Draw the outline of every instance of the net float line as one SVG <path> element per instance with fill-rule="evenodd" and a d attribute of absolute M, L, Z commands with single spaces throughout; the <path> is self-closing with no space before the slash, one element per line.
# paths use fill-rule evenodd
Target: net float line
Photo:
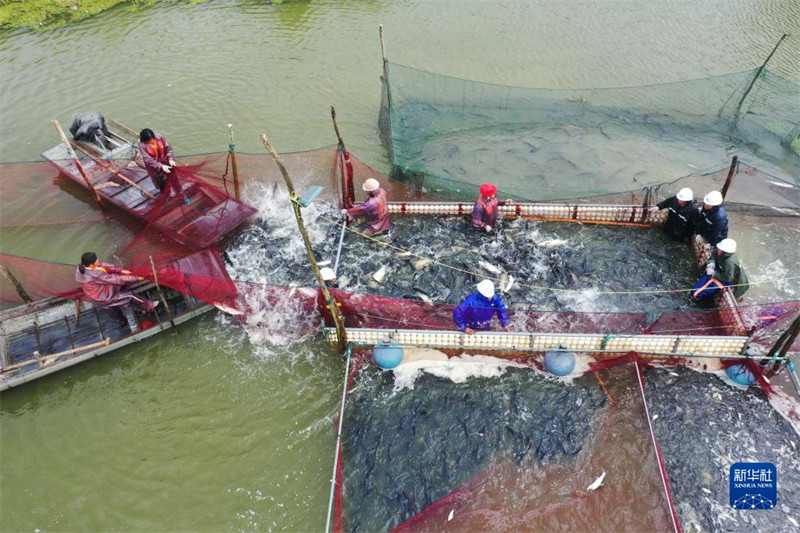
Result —
<path fill-rule="evenodd" d="M 562 204 L 527 202 L 507 203 L 498 207 L 498 214 L 502 218 L 510 219 L 518 217 L 548 221 L 567 222 L 602 223 L 645 227 L 662 225 L 666 222 L 667 212 L 637 205 L 573 204 Z M 451 216 L 466 216 L 472 213 L 473 204 L 464 202 L 389 202 L 389 212 L 396 215 Z"/>
<path fill-rule="evenodd" d="M 473 349 L 535 352 L 556 351 L 566 351 L 592 353 L 626 353 L 631 352 L 668 357 L 759 358 L 744 355 L 749 337 L 743 336 L 632 335 L 594 334 L 527 333 L 523 332 L 477 332 L 471 336 L 455 330 L 413 330 L 370 328 L 347 328 L 348 342 L 367 347 L 375 345 L 390 337 L 399 345 L 449 349 Z M 336 329 L 325 327 L 324 332 L 328 342 L 336 342 Z"/>

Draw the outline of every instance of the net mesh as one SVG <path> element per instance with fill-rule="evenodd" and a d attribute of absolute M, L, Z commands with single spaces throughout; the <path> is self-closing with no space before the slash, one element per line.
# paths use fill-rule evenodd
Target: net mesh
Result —
<path fill-rule="evenodd" d="M 572 89 L 539 89 L 505 86 L 458 79 L 389 62 L 388 83 L 384 80 L 383 100 L 379 125 L 384 142 L 389 146 L 396 177 L 414 185 L 457 198 L 472 194 L 474 184 L 491 178 L 503 194 L 530 201 L 585 197 L 633 190 L 670 180 L 666 176 L 680 176 L 689 168 L 716 168 L 732 148 L 761 160 L 780 167 L 776 172 L 795 177 L 800 166 L 797 140 L 800 109 L 796 102 L 798 85 L 764 69 L 687 81 L 637 87 Z M 756 76 L 752 91 L 746 91 Z"/>
<path fill-rule="evenodd" d="M 292 311 L 333 325 L 325 311 L 319 291 L 230 278 L 216 246 L 199 251 L 167 235 L 146 220 L 134 223 L 112 210 L 105 215 L 95 207 L 91 196 L 47 163 L 2 164 L 3 188 L 0 228 L 35 230 L 41 226 L 94 224 L 109 217 L 131 227 L 129 244 L 118 244 L 111 259 L 152 280 L 151 256 L 162 284 L 241 315 L 246 324 L 258 326 L 263 315 L 289 299 L 297 304 Z M 568 506 L 546 501 L 548 494 L 528 491 L 541 480 L 529 477 L 538 465 L 533 440 L 546 438 L 543 433 L 517 437 L 513 426 L 494 449 L 460 476 L 452 476 L 434 492 L 410 499 L 419 481 L 401 468 L 395 473 L 403 483 L 396 486 L 406 492 L 388 498 L 405 504 L 397 510 L 386 501 L 390 514 L 379 527 L 413 530 L 438 529 L 456 505 L 460 508 L 454 526 L 497 525 L 500 514 L 508 525 L 534 524 L 541 529 L 553 529 L 566 514 L 587 517 L 603 512 L 597 502 L 579 494 L 566 499 Z M 566 312 L 511 308 L 511 319 L 518 329 L 546 333 L 587 333 L 610 332 L 623 334 L 739 335 L 743 333 L 726 308 L 655 313 L 641 312 Z M 453 329 L 452 305 L 414 301 L 333 290 L 348 327 L 423 329 Z M 799 197 L 795 184 L 749 165 L 740 164 L 728 198 L 731 209 L 758 215 L 796 217 Z M 60 263 L 0 252 L 0 264 L 11 270 L 32 297 L 61 296 L 76 297 L 75 264 Z M 563 188 L 552 192 L 575 197 L 588 192 L 599 194 L 590 201 L 609 203 L 641 203 L 646 196 L 656 200 L 687 184 L 697 190 L 720 188 L 729 170 L 725 164 L 709 172 L 696 172 L 614 192 L 592 184 L 591 191 Z M 314 184 L 329 184 L 323 198 L 334 204 L 342 201 L 341 175 L 344 171 L 336 146 L 280 156 L 299 190 Z M 800 312 L 800 300 L 749 304 L 739 308 L 738 312 L 754 353 L 765 353 Z M 340 530 L 366 528 L 359 506 L 364 502 L 352 484 L 364 482 L 353 475 L 357 461 L 358 440 L 349 432 L 340 451 L 343 459 L 337 477 L 344 492 L 337 495 L 336 529 Z M 647 486 L 649 512 L 630 511 L 646 517 L 641 529 L 669 529 L 674 510 L 663 490 L 656 442 L 646 442 L 636 455 L 650 458 L 636 463 Z M 222 197 L 231 197 L 230 155 L 220 153 L 182 157 L 182 178 Z M 415 188 L 389 180 L 353 156 L 352 160 L 355 189 L 372 176 L 387 186 L 394 201 L 430 200 L 434 195 L 451 196 L 452 189 Z M 238 154 L 238 167 L 246 198 L 248 188 L 282 181 L 278 170 L 268 155 Z M 635 377 L 636 365 L 649 361 L 629 354 L 607 354 L 588 365 L 587 373 L 608 370 Z M 629 419 L 632 434 L 641 435 L 647 424 L 642 402 L 633 396 L 613 408 Z M 626 444 L 613 441 L 613 432 L 601 424 L 585 435 L 607 443 L 593 450 L 614 450 Z M 568 460 L 550 474 L 554 484 L 562 472 L 590 468 L 593 454 Z M 6 303 L 22 302 L 13 285 L 4 277 L 0 282 L 0 300 Z M 369 354 L 361 352 L 351 380 L 351 390 L 364 379 L 356 374 L 369 366 Z M 459 176 L 469 188 L 469 199 L 482 178 Z M 552 396 L 549 385 L 525 382 L 546 397 Z M 615 494 L 614 503 L 627 501 L 630 494 Z M 610 391 L 624 400 L 630 389 Z M 757 377 L 763 368 L 748 361 Z M 531 505 L 515 506 L 517 496 Z M 526 366 L 541 368 L 541 363 L 531 360 Z M 800 339 L 789 350 L 800 351 Z M 446 434 L 433 433 L 431 438 L 446 438 Z M 529 507 L 543 503 L 535 513 Z M 293 319 L 304 328 L 309 323 Z M 605 418 L 622 415 L 606 412 Z M 518 507 L 521 513 L 508 513 Z"/>

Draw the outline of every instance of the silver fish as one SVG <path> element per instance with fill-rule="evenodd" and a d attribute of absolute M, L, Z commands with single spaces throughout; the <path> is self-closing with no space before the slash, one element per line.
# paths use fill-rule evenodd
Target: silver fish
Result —
<path fill-rule="evenodd" d="M 604 472 L 589 486 L 587 488 L 588 491 L 592 491 L 596 490 L 601 486 L 603 485 L 603 481 L 606 475 L 606 471 L 602 471 Z"/>

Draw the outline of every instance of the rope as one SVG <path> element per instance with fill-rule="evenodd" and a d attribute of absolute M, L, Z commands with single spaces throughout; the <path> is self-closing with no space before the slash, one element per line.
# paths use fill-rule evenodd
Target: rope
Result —
<path fill-rule="evenodd" d="M 414 257 L 430 260 L 433 264 L 459 272 L 485 279 L 489 279 L 500 282 L 500 278 L 488 276 L 474 271 L 467 270 L 444 263 L 433 258 L 421 255 L 391 244 L 380 239 L 348 227 L 347 230 L 357 235 L 374 242 L 381 246 L 390 248 L 404 254 L 409 254 Z M 614 295 L 635 294 L 664 294 L 687 293 L 694 292 L 695 288 L 687 289 L 660 289 L 628 291 L 596 291 L 596 294 Z M 519 286 L 542 291 L 550 291 L 566 293 L 581 293 L 587 289 L 569 289 L 534 285 L 516 281 Z M 766 279 L 768 280 L 750 282 L 749 286 L 771 283 L 773 284 L 779 281 L 789 281 L 800 279 L 800 275 L 799 276 L 785 277 L 778 280 Z M 338 221 L 323 215 L 319 215 L 319 218 L 338 225 Z M 728 287 L 734 287 L 743 286 L 743 284 L 735 284 Z M 296 198 L 292 200 L 296 202 Z"/>
<path fill-rule="evenodd" d="M 326 533 L 330 532 L 331 519 L 333 508 L 336 485 L 337 472 L 341 450 L 341 441 L 345 404 L 347 393 L 347 388 L 349 377 L 349 371 L 352 353 L 353 349 L 352 345 L 348 345 L 347 350 L 347 357 L 342 394 L 342 396 L 337 435 L 336 449 L 334 461 L 333 472 L 331 480 L 331 488 L 325 531 Z"/>
<path fill-rule="evenodd" d="M 674 506 L 666 474 L 665 467 L 656 438 L 653 430 L 645 395 L 642 372 L 637 359 L 634 362 L 643 403 L 648 426 L 654 447 L 658 463 L 664 490 L 670 508 L 670 512 L 675 533 L 681 533 L 681 529 L 678 520 L 677 513 Z"/>

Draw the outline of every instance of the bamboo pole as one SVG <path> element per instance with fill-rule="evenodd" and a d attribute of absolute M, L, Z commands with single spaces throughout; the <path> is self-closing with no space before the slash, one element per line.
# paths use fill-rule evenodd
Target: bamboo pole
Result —
<path fill-rule="evenodd" d="M 2 369 L 3 373 L 9 372 L 37 363 L 41 365 L 46 364 L 50 361 L 58 358 L 62 356 L 103 346 L 106 346 L 110 344 L 110 338 L 106 337 L 103 341 L 99 341 L 91 344 L 74 348 L 42 357 L 38 357 L 34 360 L 31 360 L 13 365 Z M 35 352 L 33 356 L 37 356 Z"/>
<path fill-rule="evenodd" d="M 738 166 L 738 155 L 734 155 L 723 187 L 721 191 L 721 195 L 724 200 L 731 184 L 732 180 L 736 173 Z"/>
<path fill-rule="evenodd" d="M 343 317 L 341 315 L 336 301 L 330 293 L 318 267 L 308 235 L 305 228 L 297 199 L 297 195 L 290 177 L 280 157 L 273 147 L 265 134 L 260 134 L 260 140 L 274 159 L 287 185 L 292 203 L 293 210 L 306 250 L 310 265 L 320 287 L 328 309 L 334 322 L 337 334 L 338 346 L 343 354 L 347 348 L 347 340 Z"/>
<path fill-rule="evenodd" d="M 68 153 L 71 157 L 90 191 L 94 194 L 95 199 L 99 207 L 105 211 L 105 207 L 99 194 L 87 174 L 83 166 L 80 162 L 69 141 L 62 129 L 57 119 L 53 119 L 52 123 L 59 135 L 66 148 Z"/>
<path fill-rule="evenodd" d="M 763 63 L 756 71 L 748 87 L 744 93 L 737 106 L 734 115 L 734 122 L 738 121 L 740 112 L 745 99 L 749 94 L 758 78 L 760 77 L 769 61 L 785 38 L 793 35 L 790 33 L 784 33 L 774 47 Z"/>
<path fill-rule="evenodd" d="M 178 333 L 171 310 L 165 298 L 158 280 L 158 276 L 152 256 L 149 256 L 151 266 L 154 278 L 154 280 L 160 300 L 164 306 L 167 316 L 172 327 L 172 328 L 177 336 Z"/>
<path fill-rule="evenodd" d="M 235 151 L 235 143 L 233 129 L 233 124 L 228 124 L 229 135 L 230 137 L 229 152 L 231 156 L 231 160 L 235 195 L 237 201 L 241 201 L 241 195 L 239 178 L 237 157 Z"/>
<path fill-rule="evenodd" d="M 355 196 L 353 180 L 352 164 L 349 169 L 344 157 L 345 145 L 339 129 L 334 106 L 331 106 L 331 115 L 334 128 L 338 141 L 338 153 L 341 177 L 341 206 L 344 208 L 349 208 L 353 206 L 355 200 Z"/>
<path fill-rule="evenodd" d="M 90 157 L 103 168 L 121 178 L 131 186 L 140 191 L 142 195 L 150 198 L 151 199 L 155 199 L 157 198 L 111 165 L 106 163 L 100 159 L 94 158 L 90 152 L 76 143 L 69 143 L 72 145 L 83 153 Z"/>
<path fill-rule="evenodd" d="M 6 266 L 0 264 L 0 275 L 8 281 L 14 286 L 16 291 L 21 298 L 26 304 L 34 301 L 26 291 L 22 285 Z"/>

